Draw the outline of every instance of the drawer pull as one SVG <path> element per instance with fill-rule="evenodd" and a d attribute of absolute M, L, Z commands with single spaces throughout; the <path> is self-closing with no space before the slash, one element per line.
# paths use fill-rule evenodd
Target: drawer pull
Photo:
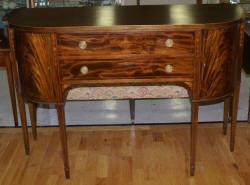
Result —
<path fill-rule="evenodd" d="M 165 67 L 166 72 L 170 73 L 173 72 L 173 66 L 169 64 L 168 63 Z"/>
<path fill-rule="evenodd" d="M 174 43 L 175 42 L 171 39 L 167 39 L 165 42 L 166 47 L 173 47 Z"/>
<path fill-rule="evenodd" d="M 86 49 L 87 47 L 87 42 L 85 41 L 80 41 L 79 44 L 79 48 L 82 49 Z"/>
<path fill-rule="evenodd" d="M 87 74 L 88 72 L 88 67 L 86 66 L 82 66 L 80 70 L 81 73 L 83 74 Z"/>

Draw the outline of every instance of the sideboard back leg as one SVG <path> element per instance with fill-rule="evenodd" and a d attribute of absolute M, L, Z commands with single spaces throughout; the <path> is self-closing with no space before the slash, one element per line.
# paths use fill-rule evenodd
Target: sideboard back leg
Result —
<path fill-rule="evenodd" d="M 6 56 L 6 60 L 5 63 L 7 72 L 8 82 L 10 94 L 12 106 L 14 120 L 15 126 L 16 127 L 18 126 L 18 122 L 17 109 L 16 102 L 15 91 L 13 78 L 13 74 L 9 56 L 9 54 L 7 58 Z"/>
<path fill-rule="evenodd" d="M 133 99 L 129 99 L 130 109 L 130 113 L 131 123 L 134 124 L 135 122 L 135 100 Z"/>
<path fill-rule="evenodd" d="M 28 104 L 30 116 L 30 120 L 32 128 L 33 139 L 36 140 L 37 140 L 37 136 L 36 123 L 37 122 L 36 117 L 36 104 L 34 103 L 29 102 Z"/>
<path fill-rule="evenodd" d="M 231 99 L 231 95 L 230 97 L 225 98 L 224 103 L 224 115 L 223 130 L 223 134 L 226 135 L 227 133 L 227 125 L 229 117 L 229 112 Z"/>
<path fill-rule="evenodd" d="M 64 105 L 62 104 L 57 104 L 57 110 L 59 126 L 60 130 L 60 134 L 62 147 L 63 154 L 64 166 L 65 175 L 67 179 L 70 178 L 70 172 L 69 165 L 68 154 L 67 137 L 66 133 L 65 120 L 64 109 Z"/>
<path fill-rule="evenodd" d="M 195 172 L 195 159 L 196 153 L 195 155 L 196 151 L 197 130 L 198 118 L 198 110 L 199 106 L 198 102 L 192 102 L 192 114 L 191 112 L 192 116 L 191 131 L 191 146 L 190 163 L 190 175 L 193 176 L 194 176 Z"/>
<path fill-rule="evenodd" d="M 249 103 L 248 112 L 248 121 L 250 124 L 250 91 L 249 93 L 249 101 L 248 105 Z"/>

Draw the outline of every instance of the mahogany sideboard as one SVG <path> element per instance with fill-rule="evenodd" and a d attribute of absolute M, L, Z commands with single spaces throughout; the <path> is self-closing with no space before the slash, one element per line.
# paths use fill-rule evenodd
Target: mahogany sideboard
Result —
<path fill-rule="evenodd" d="M 64 114 L 64 108 L 65 98 L 69 89 L 81 86 L 90 86 L 153 85 L 179 84 L 187 88 L 190 96 L 192 107 L 190 170 L 190 174 L 194 176 L 196 138 L 198 119 L 198 109 L 201 102 L 220 100 L 225 100 L 224 115 L 224 133 L 226 133 L 227 122 L 229 115 L 230 104 L 232 108 L 232 120 L 230 150 L 234 150 L 236 124 L 241 73 L 243 43 L 244 37 L 244 12 L 240 6 L 227 4 L 212 5 L 177 5 L 155 6 L 101 7 L 66 8 L 52 8 L 18 9 L 5 17 L 9 25 L 9 37 L 11 56 L 18 96 L 26 153 L 29 154 L 29 143 L 24 106 L 24 100 L 28 101 L 31 108 L 35 103 L 56 104 L 63 152 L 65 174 L 68 179 L 70 177 L 67 141 Z"/>

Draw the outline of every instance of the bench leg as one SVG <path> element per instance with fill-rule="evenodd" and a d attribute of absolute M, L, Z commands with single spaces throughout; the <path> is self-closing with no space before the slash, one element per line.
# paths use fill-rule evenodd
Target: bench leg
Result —
<path fill-rule="evenodd" d="M 59 126 L 60 130 L 60 134 L 62 147 L 63 154 L 64 166 L 65 175 L 68 180 L 70 177 L 70 171 L 69 167 L 68 152 L 67 139 L 65 123 L 64 106 L 63 104 L 57 104 L 57 110 Z"/>
<path fill-rule="evenodd" d="M 15 127 L 19 126 L 18 125 L 18 121 L 17 110 L 16 102 L 15 91 L 13 78 L 13 74 L 11 64 L 9 58 L 10 57 L 6 57 L 5 66 L 6 66 L 8 81 L 9 88 L 11 100 L 12 106 L 13 115 L 14 119 Z"/>
<path fill-rule="evenodd" d="M 131 123 L 134 124 L 135 122 L 135 100 L 134 99 L 130 99 L 129 101 L 130 107 L 130 113 Z"/>
<path fill-rule="evenodd" d="M 36 140 L 37 140 L 37 136 L 36 123 L 37 122 L 36 115 L 36 103 L 30 103 L 29 101 L 28 106 L 29 108 L 30 118 L 32 129 L 33 139 Z"/>
<path fill-rule="evenodd" d="M 223 134 L 226 135 L 227 133 L 227 125 L 229 117 L 229 112 L 231 101 L 231 96 L 226 98 L 225 97 L 224 104 L 224 115 L 223 130 Z"/>
<path fill-rule="evenodd" d="M 192 116 L 191 116 L 192 121 L 191 126 L 191 145 L 190 162 L 190 176 L 194 176 L 195 172 L 195 165 L 196 149 L 197 132 L 198 116 L 198 110 L 199 106 L 198 102 L 192 102 L 192 114 L 191 112 Z"/>

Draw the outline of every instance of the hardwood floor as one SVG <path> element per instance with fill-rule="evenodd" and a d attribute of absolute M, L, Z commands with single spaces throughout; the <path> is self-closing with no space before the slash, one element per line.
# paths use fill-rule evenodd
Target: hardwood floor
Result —
<path fill-rule="evenodd" d="M 231 153 L 229 150 L 229 136 L 222 135 L 222 124 L 207 124 L 199 125 L 198 132 L 196 167 L 196 174 L 193 178 L 189 176 L 190 131 L 190 125 L 166 125 L 144 126 L 110 126 L 88 127 L 71 127 L 67 128 L 69 149 L 69 155 L 71 171 L 71 180 L 66 180 L 64 174 L 61 147 L 59 136 L 58 128 L 38 128 L 38 141 L 31 140 L 31 153 L 29 157 L 25 155 L 22 137 L 21 128 L 16 128 L 0 129 L 0 184 L 3 185 L 162 185 L 250 185 L 250 124 L 244 123 L 239 123 L 237 130 L 235 152 Z"/>

